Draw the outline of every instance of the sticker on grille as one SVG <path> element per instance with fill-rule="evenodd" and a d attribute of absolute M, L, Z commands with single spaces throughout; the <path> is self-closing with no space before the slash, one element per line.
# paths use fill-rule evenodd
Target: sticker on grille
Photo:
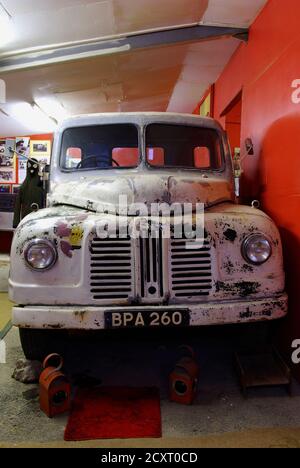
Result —
<path fill-rule="evenodd" d="M 91 244 L 91 291 L 94 299 L 125 299 L 132 295 L 132 263 L 132 253 L 131 240 L 129 237 L 124 239 L 114 239 L 108 238 L 106 239 L 94 238 Z"/>
<path fill-rule="evenodd" d="M 211 260 L 210 243 L 206 238 L 198 247 L 196 242 L 193 243 L 193 249 L 188 248 L 190 241 L 186 239 L 173 239 L 171 241 L 171 263 L 172 293 L 176 298 L 187 297 L 208 296 L 212 286 Z"/>

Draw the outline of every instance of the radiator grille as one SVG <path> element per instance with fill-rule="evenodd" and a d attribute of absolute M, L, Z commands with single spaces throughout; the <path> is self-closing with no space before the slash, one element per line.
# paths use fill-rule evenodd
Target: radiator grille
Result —
<path fill-rule="evenodd" d="M 162 231 L 160 226 L 156 226 L 154 236 L 151 232 L 151 223 L 149 223 L 148 237 L 140 237 L 139 243 L 140 245 L 140 257 L 141 279 L 141 295 L 143 298 L 147 297 L 153 299 L 158 298 L 162 298 L 164 293 L 163 282 L 163 252 Z"/>
<path fill-rule="evenodd" d="M 132 295 L 132 288 L 133 268 L 131 240 L 129 237 L 125 239 L 106 239 L 94 238 L 91 244 L 91 274 L 90 278 L 91 292 L 94 299 L 125 299 Z"/>
<path fill-rule="evenodd" d="M 164 270 L 169 264 L 170 287 L 170 294 L 179 300 L 202 296 L 208 296 L 212 288 L 212 270 L 210 241 L 206 238 L 201 245 L 193 242 L 193 249 L 187 248 L 192 242 L 185 238 L 177 239 L 173 238 L 169 239 L 169 261 L 164 262 L 164 245 L 161 228 L 158 237 L 139 238 L 139 243 L 132 242 L 131 238 L 104 239 L 96 238 L 92 239 L 90 247 L 90 288 L 93 300 L 116 300 L 132 298 L 136 289 L 140 291 L 141 297 L 147 300 L 161 300 L 165 295 Z M 139 256 L 140 268 L 140 285 L 134 285 L 138 278 L 134 269 L 136 256 Z"/>
<path fill-rule="evenodd" d="M 193 242 L 186 239 L 172 239 L 171 241 L 171 281 L 172 295 L 178 298 L 184 298 L 202 296 L 208 296 L 212 287 L 211 256 L 210 247 L 210 243 L 206 238 L 202 244 Z M 194 247 L 199 246 L 198 248 L 187 248 L 190 244 Z"/>

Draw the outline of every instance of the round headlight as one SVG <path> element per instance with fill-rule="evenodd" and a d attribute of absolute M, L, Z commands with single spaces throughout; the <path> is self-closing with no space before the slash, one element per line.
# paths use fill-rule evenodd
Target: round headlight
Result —
<path fill-rule="evenodd" d="M 245 259 L 249 262 L 253 264 L 259 265 L 264 263 L 271 257 L 272 251 L 271 243 L 267 237 L 263 234 L 257 233 L 258 234 L 253 234 L 246 238 L 243 243 L 242 248 L 242 252 Z"/>
<path fill-rule="evenodd" d="M 24 256 L 25 260 L 29 267 L 35 270 L 45 270 L 49 269 L 55 265 L 57 258 L 57 252 L 56 248 L 53 243 L 47 240 L 43 239 L 36 239 L 28 244 L 25 250 Z"/>

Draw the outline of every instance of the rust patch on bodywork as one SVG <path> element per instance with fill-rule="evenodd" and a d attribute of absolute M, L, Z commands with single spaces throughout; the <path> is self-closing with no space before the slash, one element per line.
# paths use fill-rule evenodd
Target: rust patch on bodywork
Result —
<path fill-rule="evenodd" d="M 63 325 L 58 323 L 59 324 L 45 324 L 43 328 L 50 329 L 63 329 L 64 327 Z"/>
<path fill-rule="evenodd" d="M 245 312 L 241 312 L 240 314 L 240 318 L 243 320 L 249 320 L 255 317 L 256 321 L 258 317 L 262 320 L 264 320 L 265 317 L 271 317 L 272 315 L 272 310 L 270 309 L 266 309 L 259 312 L 251 311 L 250 308 L 247 308 Z"/>
<path fill-rule="evenodd" d="M 228 228 L 224 233 L 224 235 L 225 239 L 231 241 L 229 242 L 233 242 L 235 241 L 237 237 L 237 233 L 236 230 Z"/>
<path fill-rule="evenodd" d="M 254 269 L 253 266 L 252 266 L 248 264 L 244 264 L 241 269 L 243 273 L 244 272 L 248 272 L 253 273 Z"/>
<path fill-rule="evenodd" d="M 85 310 L 81 311 L 78 311 L 74 312 L 75 317 L 78 318 L 79 318 L 80 322 L 83 322 L 85 320 L 85 316 L 87 313 L 87 311 L 83 311 Z"/>
<path fill-rule="evenodd" d="M 230 275 L 234 273 L 235 268 L 233 263 L 232 263 L 230 259 L 229 259 L 225 262 L 224 263 L 224 268 L 227 273 L 228 274 Z"/>
<path fill-rule="evenodd" d="M 217 282 L 216 284 L 216 288 L 217 292 L 221 291 L 235 295 L 239 295 L 241 297 L 247 297 L 248 295 L 252 295 L 257 293 L 260 287 L 260 283 L 256 282 L 246 282 L 242 281 L 242 282 L 235 283 L 231 283 Z"/>
<path fill-rule="evenodd" d="M 251 309 L 247 308 L 245 312 L 240 313 L 240 318 L 243 319 L 248 319 L 252 317 L 253 316 L 253 312 L 249 310 Z"/>
<path fill-rule="evenodd" d="M 228 257 L 227 260 L 224 262 L 223 267 L 226 272 L 228 275 L 232 275 L 234 272 L 234 265 L 230 259 Z"/>

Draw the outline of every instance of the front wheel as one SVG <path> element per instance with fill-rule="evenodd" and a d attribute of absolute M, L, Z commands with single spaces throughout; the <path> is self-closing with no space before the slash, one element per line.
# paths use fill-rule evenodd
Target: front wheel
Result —
<path fill-rule="evenodd" d="M 42 362 L 49 354 L 56 353 L 63 355 L 66 349 L 67 333 L 65 330 L 48 330 L 30 329 L 20 328 L 19 332 L 22 348 L 26 359 L 31 360 L 37 360 Z"/>

